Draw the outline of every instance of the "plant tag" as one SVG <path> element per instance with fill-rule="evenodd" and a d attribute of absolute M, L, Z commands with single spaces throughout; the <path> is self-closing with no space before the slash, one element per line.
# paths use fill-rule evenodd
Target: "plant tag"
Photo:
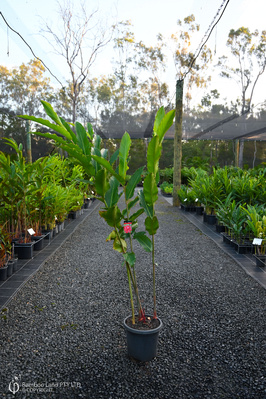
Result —
<path fill-rule="evenodd" d="M 252 244 L 255 245 L 261 245 L 262 244 L 262 240 L 264 240 L 259 238 L 254 238 Z"/>
<path fill-rule="evenodd" d="M 35 232 L 31 227 L 29 230 L 28 228 L 28 232 L 30 235 L 34 235 L 35 233 Z"/>
<path fill-rule="evenodd" d="M 132 222 L 130 221 L 124 221 L 124 226 L 123 226 L 125 234 L 126 233 L 131 233 L 132 231 Z"/>

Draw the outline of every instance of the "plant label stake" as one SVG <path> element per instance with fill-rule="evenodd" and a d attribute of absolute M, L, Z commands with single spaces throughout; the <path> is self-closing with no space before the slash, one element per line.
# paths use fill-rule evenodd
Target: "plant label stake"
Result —
<path fill-rule="evenodd" d="M 132 231 L 132 222 L 130 221 L 124 221 L 124 226 L 123 226 L 125 234 L 126 233 L 131 233 Z"/>

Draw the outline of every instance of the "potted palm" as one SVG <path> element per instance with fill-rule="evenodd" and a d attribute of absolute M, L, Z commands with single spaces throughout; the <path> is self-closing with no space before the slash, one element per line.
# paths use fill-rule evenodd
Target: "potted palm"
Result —
<path fill-rule="evenodd" d="M 100 138 L 94 135 L 91 125 L 87 124 L 87 131 L 78 121 L 75 125 L 76 134 L 72 131 L 71 126 L 56 114 L 50 104 L 42 101 L 46 112 L 55 123 L 29 116 L 20 116 L 51 128 L 62 135 L 36 133 L 54 140 L 58 145 L 83 166 L 87 174 L 93 176 L 95 190 L 98 198 L 103 204 L 103 208 L 98 212 L 112 230 L 106 240 L 113 242 L 113 249 L 120 254 L 125 266 L 131 310 L 131 314 L 124 319 L 124 326 L 127 332 L 128 346 L 129 355 L 141 361 L 148 361 L 156 355 L 158 334 L 162 326 L 162 321 L 158 318 L 156 309 L 155 260 L 155 236 L 159 226 L 155 210 L 155 204 L 158 198 L 159 168 L 159 161 L 162 149 L 162 142 L 165 134 L 172 124 L 175 114 L 174 109 L 166 114 L 163 106 L 156 114 L 153 131 L 153 136 L 149 143 L 147 151 L 147 170 L 142 189 L 136 194 L 136 188 L 143 176 L 143 167 L 139 168 L 129 177 L 127 173 L 129 152 L 131 144 L 131 138 L 127 132 L 123 135 L 119 149 L 112 156 L 108 162 L 106 151 L 99 152 L 98 146 L 94 146 L 95 142 L 99 142 Z M 134 249 L 135 242 L 139 243 L 144 251 L 151 252 L 153 288 L 153 311 L 149 315 L 145 314 L 139 293 L 139 283 L 137 279 L 136 256 Z M 144 213 L 146 214 L 145 223 L 145 231 L 138 231 L 138 218 Z M 113 166 L 116 161 L 119 167 L 115 170 Z M 148 347 L 151 342 L 154 348 Z M 123 202 L 124 206 L 119 205 Z"/>

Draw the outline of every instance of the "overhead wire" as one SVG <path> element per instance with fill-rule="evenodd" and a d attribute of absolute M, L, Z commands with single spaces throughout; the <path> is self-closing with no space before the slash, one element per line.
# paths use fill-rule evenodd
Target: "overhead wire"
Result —
<path fill-rule="evenodd" d="M 63 88 L 64 86 L 58 78 L 53 74 L 49 68 L 43 61 L 43 60 L 38 57 L 37 57 L 32 48 L 22 36 L 21 34 L 11 27 L 9 23 L 7 21 L 2 12 L 0 10 L 0 14 L 5 23 L 9 29 L 10 29 L 19 36 L 26 45 L 30 50 L 34 57 L 43 64 L 43 65 L 48 71 L 57 81 Z M 9 44 L 8 47 L 8 53 L 7 53 L 9 56 Z"/>
<path fill-rule="evenodd" d="M 203 48 L 209 39 L 212 32 L 214 28 L 218 23 L 223 15 L 226 8 L 229 3 L 230 0 L 223 0 L 223 1 L 218 10 L 216 14 L 208 28 L 199 45 L 189 66 L 187 71 L 184 76 L 183 79 L 189 74 L 196 60 L 200 54 Z M 222 13 L 219 17 L 220 12 Z M 207 38 L 204 40 L 205 36 Z M 216 18 L 217 20 L 216 22 L 215 23 Z M 219 15 L 218 19 L 217 18 Z"/>

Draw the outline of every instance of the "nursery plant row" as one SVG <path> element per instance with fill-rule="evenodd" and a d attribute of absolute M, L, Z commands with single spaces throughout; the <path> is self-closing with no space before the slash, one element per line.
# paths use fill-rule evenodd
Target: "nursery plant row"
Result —
<path fill-rule="evenodd" d="M 22 150 L 13 140 L 9 140 L 9 145 L 15 149 L 16 154 L 11 156 L 0 152 L 0 270 L 8 267 L 16 257 L 21 258 L 31 258 L 34 250 L 41 250 L 42 240 L 47 236 L 51 237 L 54 233 L 59 231 L 63 228 L 65 220 L 76 217 L 82 208 L 87 208 L 93 194 L 82 167 L 74 164 L 67 158 L 61 158 L 58 154 L 41 158 L 33 163 L 26 163 Z M 7 274 L 1 274 L 4 278 Z"/>
<path fill-rule="evenodd" d="M 178 195 L 182 208 L 186 211 L 192 211 L 203 215 L 204 222 L 216 226 L 216 231 L 223 235 L 223 241 L 234 247 L 238 253 L 253 253 L 255 257 L 258 266 L 265 266 L 266 258 L 266 169 L 262 168 L 247 170 L 242 170 L 238 168 L 229 168 L 225 168 L 213 169 L 211 175 L 201 169 L 194 170 L 192 176 L 189 178 L 188 185 L 182 185 Z M 164 194 L 166 184 L 162 184 L 161 189 Z"/>

